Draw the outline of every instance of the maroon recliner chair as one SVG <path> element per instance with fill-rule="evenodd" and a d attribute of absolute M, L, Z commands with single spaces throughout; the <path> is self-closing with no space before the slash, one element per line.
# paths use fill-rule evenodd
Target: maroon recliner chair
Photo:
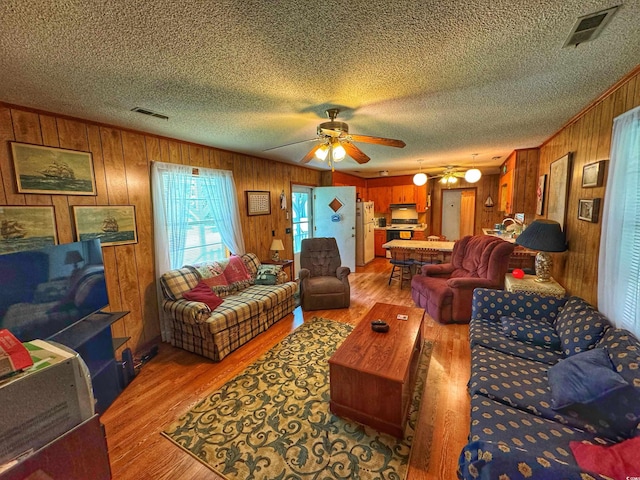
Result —
<path fill-rule="evenodd" d="M 423 266 L 420 272 L 414 276 L 411 283 L 412 297 L 416 305 L 425 309 L 432 318 L 441 323 L 468 323 L 471 316 L 473 290 L 478 287 L 500 289 L 504 288 L 504 278 L 508 268 L 510 256 L 514 249 L 515 245 L 494 236 L 481 235 L 464 237 L 455 243 L 450 263 Z"/>

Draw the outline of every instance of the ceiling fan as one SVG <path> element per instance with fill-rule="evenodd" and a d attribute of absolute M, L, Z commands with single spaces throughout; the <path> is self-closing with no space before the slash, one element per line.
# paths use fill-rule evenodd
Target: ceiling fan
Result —
<path fill-rule="evenodd" d="M 360 164 L 366 163 L 371 159 L 352 142 L 360 142 L 402 148 L 406 145 L 404 141 L 387 138 L 353 134 L 349 134 L 349 127 L 347 123 L 335 120 L 340 111 L 338 108 L 332 108 L 325 111 L 330 121 L 321 123 L 317 127 L 317 138 L 311 139 L 271 148 L 266 150 L 271 150 L 285 146 L 311 141 L 319 142 L 301 159 L 300 163 L 309 163 L 314 157 L 322 161 L 327 160 L 333 171 L 335 161 L 336 162 L 342 161 L 347 154 Z"/>
<path fill-rule="evenodd" d="M 447 185 L 451 185 L 457 183 L 459 178 L 465 178 L 465 172 L 459 171 L 456 169 L 459 167 L 452 165 L 447 165 L 442 173 L 438 175 L 431 176 L 431 178 L 439 178 L 440 183 Z"/>

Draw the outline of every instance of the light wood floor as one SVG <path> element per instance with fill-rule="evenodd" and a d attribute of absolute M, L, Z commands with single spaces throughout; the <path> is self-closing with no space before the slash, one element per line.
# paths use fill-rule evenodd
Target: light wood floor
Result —
<path fill-rule="evenodd" d="M 375 302 L 413 305 L 408 283 L 401 290 L 396 281 L 387 286 L 390 266 L 387 260 L 379 258 L 350 275 L 352 301 L 349 309 L 302 312 L 300 308 L 218 363 L 165 344 L 160 345 L 159 354 L 144 366 L 139 374 L 101 417 L 106 430 L 113 480 L 172 479 L 219 480 L 219 476 L 160 435 L 162 429 L 210 392 L 220 387 L 305 321 L 315 316 L 356 324 Z M 435 342 L 426 388 L 436 390 L 429 405 L 423 402 L 407 480 L 452 480 L 456 478 L 457 458 L 466 441 L 469 429 L 469 399 L 466 388 L 470 367 L 470 356 L 467 325 L 440 325 L 428 318 L 424 326 L 424 337 Z"/>

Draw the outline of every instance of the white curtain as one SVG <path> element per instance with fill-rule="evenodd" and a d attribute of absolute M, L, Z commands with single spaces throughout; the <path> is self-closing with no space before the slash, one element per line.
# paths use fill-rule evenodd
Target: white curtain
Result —
<path fill-rule="evenodd" d="M 152 162 L 152 188 L 155 254 L 156 284 L 159 307 L 162 339 L 167 342 L 171 341 L 170 324 L 162 309 L 162 293 L 159 279 L 161 275 L 171 269 L 180 268 L 183 264 L 189 207 L 190 191 L 193 179 L 193 167 L 184 165 L 158 162 Z M 245 250 L 235 186 L 232 172 L 228 171 L 208 169 L 198 167 L 198 176 L 206 188 L 209 204 L 212 208 L 212 214 L 221 235 L 221 240 L 230 251 L 237 254 L 244 254 Z"/>
<path fill-rule="evenodd" d="M 598 308 L 618 327 L 628 329 L 640 338 L 640 106 L 619 116 L 614 119 L 608 176 L 602 221 L 601 240 L 599 258 L 598 293 Z"/>
<path fill-rule="evenodd" d="M 162 274 L 172 269 L 182 267 L 183 251 L 186 234 L 186 227 L 188 208 L 185 201 L 188 197 L 192 171 L 192 167 L 176 164 L 152 162 L 152 200 L 153 208 L 156 284 L 162 341 L 171 342 L 170 322 L 162 308 L 162 302 L 163 296 L 159 279 Z M 169 229 L 167 225 L 177 225 L 178 228 Z M 163 175 L 168 172 L 175 175 Z M 185 228 L 179 228 L 180 224 Z"/>
<path fill-rule="evenodd" d="M 240 255 L 246 253 L 245 248 L 234 180 L 232 171 L 224 170 L 200 169 L 199 175 L 202 182 L 206 189 L 209 203 L 213 210 L 213 214 L 222 241 L 231 252 Z"/>

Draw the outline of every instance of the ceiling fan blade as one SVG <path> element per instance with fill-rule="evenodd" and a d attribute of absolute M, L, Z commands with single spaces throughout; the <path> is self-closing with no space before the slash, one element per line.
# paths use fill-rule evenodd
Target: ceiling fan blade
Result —
<path fill-rule="evenodd" d="M 366 163 L 371 159 L 355 145 L 348 141 L 342 141 L 341 144 L 344 148 L 347 154 L 350 156 L 360 164 Z"/>
<path fill-rule="evenodd" d="M 300 141 L 290 143 L 281 145 L 274 147 L 268 148 L 263 150 L 264 152 L 280 148 L 307 142 L 313 141 L 317 141 L 318 140 L 317 136 L 316 138 L 308 139 Z"/>
<path fill-rule="evenodd" d="M 402 148 L 406 146 L 405 142 L 401 140 L 379 137 L 370 136 L 353 134 L 349 134 L 352 141 L 389 146 L 393 147 Z"/>
<path fill-rule="evenodd" d="M 314 158 L 316 152 L 319 148 L 323 146 L 322 142 L 312 148 L 301 160 L 300 163 L 304 163 L 305 164 L 307 163 Z"/>

